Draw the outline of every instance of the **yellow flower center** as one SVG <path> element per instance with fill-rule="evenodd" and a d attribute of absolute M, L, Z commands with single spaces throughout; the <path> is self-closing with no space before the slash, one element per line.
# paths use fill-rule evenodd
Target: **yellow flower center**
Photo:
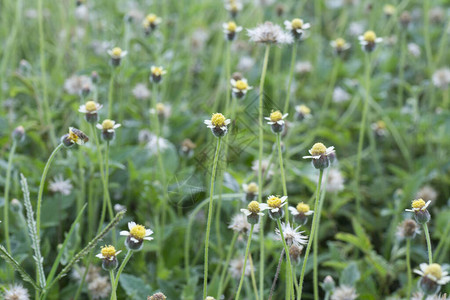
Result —
<path fill-rule="evenodd" d="M 255 193 L 258 192 L 258 185 L 256 183 L 252 182 L 247 186 L 247 191 L 251 193 Z"/>
<path fill-rule="evenodd" d="M 426 275 L 430 275 L 434 276 L 438 280 L 442 278 L 442 269 L 440 265 L 435 263 L 431 264 L 430 264 L 426 269 L 424 273 Z"/>
<path fill-rule="evenodd" d="M 282 116 L 283 117 L 281 112 L 279 111 L 275 111 L 270 114 L 270 119 L 272 122 L 276 122 L 282 120 Z"/>
<path fill-rule="evenodd" d="M 238 8 L 236 4 L 234 3 L 232 4 L 231 5 L 230 10 L 233 12 L 237 12 L 238 10 Z"/>
<path fill-rule="evenodd" d="M 145 236 L 145 234 L 146 230 L 144 226 L 140 225 L 135 225 L 130 231 L 130 235 L 139 240 L 142 240 Z"/>
<path fill-rule="evenodd" d="M 384 14 L 385 13 L 387 15 L 393 15 L 395 13 L 396 9 L 393 5 L 388 4 L 383 7 Z"/>
<path fill-rule="evenodd" d="M 164 104 L 160 103 L 157 103 L 156 105 L 156 109 L 158 113 L 163 113 L 165 109 L 165 108 Z"/>
<path fill-rule="evenodd" d="M 367 42 L 374 43 L 376 38 L 376 36 L 375 32 L 370 30 L 371 31 L 366 31 L 363 36 L 364 40 Z"/>
<path fill-rule="evenodd" d="M 278 197 L 274 196 L 270 196 L 267 201 L 268 206 L 272 208 L 280 208 L 281 206 L 281 199 Z"/>
<path fill-rule="evenodd" d="M 97 106 L 95 102 L 93 101 L 88 101 L 87 103 L 86 101 L 85 107 L 87 111 L 92 112 L 97 110 Z"/>
<path fill-rule="evenodd" d="M 309 211 L 310 209 L 309 205 L 306 204 L 302 202 L 300 202 L 297 206 L 296 208 L 299 213 L 305 213 Z"/>
<path fill-rule="evenodd" d="M 235 32 L 236 28 L 237 28 L 237 26 L 235 22 L 231 21 L 232 22 L 228 22 L 227 25 L 227 30 L 231 32 Z"/>
<path fill-rule="evenodd" d="M 418 209 L 422 209 L 426 204 L 424 200 L 422 199 L 419 199 L 412 201 L 412 208 Z"/>
<path fill-rule="evenodd" d="M 113 121 L 109 119 L 105 119 L 102 123 L 102 128 L 105 130 L 113 129 L 114 127 L 114 123 Z"/>
<path fill-rule="evenodd" d="M 116 255 L 116 250 L 114 246 L 108 245 L 110 246 L 106 246 L 102 247 L 101 252 L 102 255 L 107 258 L 112 257 Z"/>
<path fill-rule="evenodd" d="M 236 88 L 240 90 L 244 90 L 248 88 L 248 84 L 245 81 L 239 80 L 236 83 Z"/>
<path fill-rule="evenodd" d="M 122 53 L 122 49 L 118 47 L 116 47 L 112 49 L 112 55 L 116 57 L 120 57 Z"/>
<path fill-rule="evenodd" d="M 386 129 L 386 125 L 384 121 L 380 120 L 381 121 L 377 121 L 376 124 L 379 129 Z"/>
<path fill-rule="evenodd" d="M 299 112 L 305 115 L 307 115 L 311 113 L 311 112 L 310 108 L 304 105 L 300 105 L 299 108 Z"/>
<path fill-rule="evenodd" d="M 151 69 L 153 75 L 157 76 L 161 76 L 163 72 L 163 68 L 161 67 L 153 67 L 152 70 Z"/>
<path fill-rule="evenodd" d="M 157 15 L 153 14 L 148 14 L 146 18 L 149 23 L 153 23 L 156 22 L 157 18 Z"/>
<path fill-rule="evenodd" d="M 224 115 L 220 113 L 216 113 L 212 115 L 211 122 L 215 127 L 221 127 L 225 125 L 225 123 L 226 119 Z"/>
<path fill-rule="evenodd" d="M 250 202 L 248 206 L 248 210 L 252 213 L 256 214 L 260 212 L 260 206 L 258 202 L 257 201 L 254 201 Z"/>
<path fill-rule="evenodd" d="M 73 129 L 70 129 L 69 132 L 69 139 L 75 143 L 77 143 L 79 139 L 79 137 L 76 133 L 71 130 Z"/>
<path fill-rule="evenodd" d="M 301 29 L 303 25 L 303 21 L 301 19 L 297 18 L 296 18 L 292 20 L 291 25 L 293 29 Z"/>
<path fill-rule="evenodd" d="M 315 156 L 318 155 L 322 155 L 326 153 L 326 146 L 322 143 L 315 143 L 311 149 L 311 154 Z"/>
<path fill-rule="evenodd" d="M 339 38 L 335 40 L 336 48 L 343 48 L 345 45 L 346 41 L 342 38 Z"/>

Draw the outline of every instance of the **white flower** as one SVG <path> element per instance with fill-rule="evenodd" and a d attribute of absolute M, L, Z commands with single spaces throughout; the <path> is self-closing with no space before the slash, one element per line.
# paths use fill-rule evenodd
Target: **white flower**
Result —
<path fill-rule="evenodd" d="M 135 98 L 139 100 L 144 100 L 150 98 L 151 94 L 149 89 L 147 88 L 146 84 L 143 83 L 139 83 L 133 88 L 132 93 Z"/>
<path fill-rule="evenodd" d="M 170 144 L 168 140 L 164 138 L 158 136 L 152 133 L 149 133 L 148 137 L 148 141 L 145 147 L 147 148 L 152 155 L 157 154 L 158 148 L 161 153 L 165 152 L 165 150 L 169 148 Z"/>
<path fill-rule="evenodd" d="M 304 23 L 304 21 L 302 19 L 296 18 L 291 21 L 287 20 L 284 21 L 284 24 L 287 31 L 294 33 L 295 36 L 299 38 L 303 37 L 305 30 L 310 28 L 310 24 L 308 23 Z"/>
<path fill-rule="evenodd" d="M 431 202 L 431 200 L 429 200 L 425 203 L 422 199 L 417 199 L 419 200 L 414 200 L 412 204 L 412 209 L 405 209 L 405 211 L 410 212 L 412 212 L 425 211 L 430 204 Z"/>
<path fill-rule="evenodd" d="M 328 172 L 327 180 L 326 189 L 328 192 L 337 192 L 343 190 L 344 186 L 344 179 L 341 172 L 337 169 L 330 169 Z"/>
<path fill-rule="evenodd" d="M 334 103 L 335 102 L 338 103 L 345 102 L 351 99 L 351 98 L 350 94 L 346 92 L 343 88 L 339 87 L 336 87 L 333 92 L 332 98 Z"/>
<path fill-rule="evenodd" d="M 267 209 L 274 213 L 278 212 L 280 209 L 282 207 L 287 204 L 287 196 L 284 196 L 280 198 L 276 196 L 272 195 L 271 194 L 268 198 L 267 203 L 261 203 L 260 206 L 261 211 L 267 210 Z"/>
<path fill-rule="evenodd" d="M 305 204 L 302 202 L 301 202 L 296 206 L 298 207 L 291 207 L 293 206 L 288 207 L 289 210 L 293 216 L 296 216 L 302 214 L 306 216 L 312 215 L 315 212 L 312 210 L 310 210 L 309 205 Z"/>
<path fill-rule="evenodd" d="M 327 156 L 335 152 L 334 147 L 335 146 L 333 146 L 326 148 L 321 143 L 318 143 L 314 145 L 313 146 L 309 151 L 309 154 L 310 152 L 311 156 L 303 156 L 304 159 L 308 159 L 310 158 L 314 159 L 318 159 L 323 155 Z M 319 145 L 317 144 L 321 144 L 322 145 Z M 319 147 L 319 146 L 320 146 L 320 150 Z"/>
<path fill-rule="evenodd" d="M 307 244 L 309 239 L 305 236 L 301 234 L 305 231 L 302 231 L 298 232 L 298 230 L 301 226 L 294 228 L 289 223 L 282 223 L 281 225 L 283 233 L 284 238 L 288 246 L 295 245 L 299 247 Z M 278 239 L 279 240 L 281 240 L 281 234 L 279 228 L 274 229 Z"/>
<path fill-rule="evenodd" d="M 250 36 L 250 41 L 258 43 L 277 44 L 289 44 L 293 43 L 293 36 L 289 33 L 283 31 L 281 27 L 270 22 L 266 22 L 260 25 L 255 28 L 251 29 L 247 29 L 249 38 Z"/>
<path fill-rule="evenodd" d="M 288 113 L 282 115 L 280 111 L 275 111 L 271 113 L 269 117 L 265 117 L 265 119 L 269 121 L 269 122 L 266 123 L 270 125 L 276 124 L 280 125 L 284 125 L 285 121 L 284 120 L 288 115 Z"/>
<path fill-rule="evenodd" d="M 107 51 L 107 53 L 114 59 L 120 59 L 126 56 L 127 55 L 127 51 L 123 51 L 123 50 L 117 47 L 114 48 Z"/>
<path fill-rule="evenodd" d="M 225 118 L 222 114 L 218 113 L 214 114 L 210 120 L 204 120 L 204 124 L 206 124 L 208 128 L 212 128 L 211 129 L 215 128 L 219 128 L 224 131 L 227 130 L 227 124 L 228 126 L 231 122 L 231 120 L 229 119 L 225 119 Z"/>
<path fill-rule="evenodd" d="M 129 236 L 131 240 L 135 243 L 137 243 L 143 240 L 147 240 L 149 241 L 154 240 L 152 239 L 154 238 L 149 236 L 153 234 L 153 230 L 147 229 L 143 226 L 142 225 L 138 225 L 134 222 L 128 222 L 128 225 L 129 231 L 122 231 L 121 230 L 120 235 L 125 236 Z"/>
<path fill-rule="evenodd" d="M 100 253 L 96 255 L 97 258 L 109 260 L 114 260 L 117 255 L 120 254 L 121 250 L 117 252 L 113 246 L 106 246 L 102 248 Z"/>
<path fill-rule="evenodd" d="M 432 78 L 433 84 L 437 87 L 441 89 L 447 89 L 449 84 L 450 84 L 450 69 L 448 68 L 442 68 L 437 70 L 433 73 Z"/>
<path fill-rule="evenodd" d="M 30 299 L 29 295 L 28 290 L 21 285 L 19 284 L 13 284 L 15 285 L 10 285 L 8 289 L 5 288 L 4 294 L 2 295 L 4 300 L 28 300 Z"/>
<path fill-rule="evenodd" d="M 97 124 L 96 127 L 101 130 L 112 133 L 113 132 L 122 125 L 120 124 L 116 124 L 114 120 L 105 119 L 102 123 L 103 124 Z"/>
<path fill-rule="evenodd" d="M 354 287 L 342 285 L 335 289 L 331 297 L 331 300 L 352 300 L 357 299 L 358 295 Z"/>
<path fill-rule="evenodd" d="M 238 80 L 236 80 L 233 78 L 229 80 L 232 86 L 232 89 L 233 93 L 243 93 L 244 96 L 247 92 L 249 90 L 253 89 L 253 87 L 248 85 L 247 79 L 246 78 L 242 78 Z"/>
<path fill-rule="evenodd" d="M 248 276 L 251 274 L 252 270 L 251 266 L 247 259 L 247 263 L 245 264 L 244 259 L 244 257 L 239 257 L 241 258 L 234 259 L 230 261 L 229 270 L 230 274 L 233 278 L 238 279 L 241 277 L 243 270 L 244 264 L 246 265 L 244 276 Z"/>
<path fill-rule="evenodd" d="M 98 111 L 104 106 L 100 104 L 93 101 L 89 101 L 79 107 L 78 111 L 85 114 L 94 114 L 98 112 Z"/>
<path fill-rule="evenodd" d="M 63 174 L 59 174 L 50 182 L 49 186 L 49 190 L 55 193 L 60 193 L 65 196 L 70 195 L 71 192 L 73 187 L 70 180 L 69 179 L 65 180 L 64 179 L 62 175 Z"/>
<path fill-rule="evenodd" d="M 419 265 L 420 269 L 420 270 L 415 269 L 414 272 L 419 275 L 423 277 L 427 277 L 435 282 L 440 285 L 444 285 L 450 282 L 450 276 L 448 276 L 449 273 L 445 270 L 443 271 L 441 266 L 438 264 L 434 263 L 429 265 L 425 263 L 423 263 Z"/>
<path fill-rule="evenodd" d="M 407 47 L 409 54 L 410 54 L 416 58 L 420 57 L 421 53 L 420 47 L 417 44 L 413 43 L 408 43 Z"/>
<path fill-rule="evenodd" d="M 231 229 L 236 232 L 241 233 L 246 233 L 250 232 L 251 226 L 247 219 L 247 214 L 242 214 L 238 213 L 233 216 L 230 224 L 227 228 Z M 252 232 L 258 232 L 259 230 L 259 226 L 257 223 L 254 227 L 254 231 Z M 259 216 L 262 213 L 258 213 Z"/>
<path fill-rule="evenodd" d="M 222 25 L 224 34 L 232 34 L 240 32 L 243 28 L 240 26 L 235 26 L 237 25 L 233 22 L 229 22 L 227 23 L 223 23 Z"/>

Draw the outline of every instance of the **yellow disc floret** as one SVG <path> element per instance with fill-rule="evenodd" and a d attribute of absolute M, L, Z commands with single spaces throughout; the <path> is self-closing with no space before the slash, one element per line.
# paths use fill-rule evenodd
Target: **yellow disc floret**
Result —
<path fill-rule="evenodd" d="M 246 90 L 248 88 L 248 84 L 244 81 L 243 80 L 239 80 L 237 81 L 236 82 L 236 88 L 240 90 Z"/>
<path fill-rule="evenodd" d="M 307 115 L 311 113 L 311 112 L 310 108 L 304 105 L 300 105 L 298 109 L 300 113 L 305 114 L 303 115 Z"/>
<path fill-rule="evenodd" d="M 85 107 L 88 112 L 92 112 L 97 110 L 97 106 L 95 102 L 93 101 L 88 101 L 87 103 L 86 101 Z"/>
<path fill-rule="evenodd" d="M 281 202 L 282 202 L 280 198 L 276 196 L 270 196 L 267 201 L 268 206 L 272 208 L 280 208 L 281 206 Z"/>
<path fill-rule="evenodd" d="M 163 103 L 157 103 L 156 105 L 156 109 L 158 113 L 163 113 L 165 109 L 165 107 Z"/>
<path fill-rule="evenodd" d="M 236 23 L 232 21 L 230 22 L 228 22 L 227 25 L 227 30 L 230 32 L 235 32 L 237 27 Z"/>
<path fill-rule="evenodd" d="M 430 275 L 434 277 L 438 280 L 440 280 L 442 277 L 442 269 L 440 265 L 435 263 L 428 265 L 426 269 L 425 270 L 424 274 L 426 275 Z"/>
<path fill-rule="evenodd" d="M 291 25 L 293 29 L 302 29 L 303 23 L 302 19 L 296 18 L 292 20 Z"/>
<path fill-rule="evenodd" d="M 112 56 L 116 57 L 120 57 L 122 53 L 122 49 L 118 47 L 116 47 L 112 49 Z"/>
<path fill-rule="evenodd" d="M 303 213 L 303 214 L 309 211 L 310 209 L 309 205 L 306 204 L 302 202 L 300 202 L 297 206 L 296 208 L 299 213 Z"/>
<path fill-rule="evenodd" d="M 395 6 L 388 4 L 383 7 L 383 9 L 384 13 L 389 16 L 393 15 L 396 11 L 396 10 Z"/>
<path fill-rule="evenodd" d="M 110 245 L 108 246 L 106 246 L 102 247 L 101 252 L 102 255 L 107 258 L 112 257 L 116 255 L 116 250 L 114 246 Z"/>
<path fill-rule="evenodd" d="M 260 206 L 258 202 L 257 201 L 253 201 L 249 203 L 248 208 L 248 209 L 251 213 L 256 214 L 260 212 Z"/>
<path fill-rule="evenodd" d="M 216 113 L 212 115 L 211 122 L 215 127 L 220 127 L 225 126 L 225 123 L 226 119 L 224 115 L 220 113 Z"/>
<path fill-rule="evenodd" d="M 256 183 L 252 182 L 247 186 L 247 192 L 252 193 L 257 193 L 258 191 L 258 185 Z"/>
<path fill-rule="evenodd" d="M 315 156 L 320 155 L 322 155 L 326 153 L 326 146 L 322 143 L 315 143 L 311 149 L 310 151 L 311 151 L 310 153 Z"/>
<path fill-rule="evenodd" d="M 376 122 L 377 128 L 380 129 L 386 129 L 386 123 L 384 121 L 380 120 Z"/>
<path fill-rule="evenodd" d="M 79 139 L 79 136 L 74 132 L 72 128 L 70 128 L 69 131 L 69 140 L 70 140 L 75 143 L 78 143 Z"/>
<path fill-rule="evenodd" d="M 376 35 L 375 32 L 370 30 L 371 31 L 366 31 L 363 36 L 363 37 L 365 41 L 370 43 L 374 43 L 376 39 Z"/>
<path fill-rule="evenodd" d="M 104 131 L 105 130 L 114 129 L 114 123 L 113 121 L 109 119 L 105 119 L 102 123 L 102 127 Z"/>
<path fill-rule="evenodd" d="M 423 208 L 426 204 L 424 200 L 422 199 L 419 199 L 412 201 L 412 208 L 416 209 L 420 209 L 419 210 Z"/>
<path fill-rule="evenodd" d="M 140 225 L 135 225 L 130 231 L 130 235 L 135 238 L 142 241 L 145 236 L 146 230 L 144 226 Z"/>
<path fill-rule="evenodd" d="M 156 76 L 161 76 L 163 72 L 163 68 L 161 67 L 152 67 L 151 70 L 152 74 Z"/>
<path fill-rule="evenodd" d="M 283 117 L 281 112 L 277 110 L 277 111 L 272 112 L 270 115 L 270 119 L 272 122 L 276 122 L 282 120 Z"/>
<path fill-rule="evenodd" d="M 150 23 L 155 23 L 158 17 L 156 16 L 158 15 L 153 14 L 149 14 L 148 16 L 147 14 L 146 20 Z"/>
<path fill-rule="evenodd" d="M 338 48 L 339 49 L 344 47 L 346 43 L 346 41 L 342 38 L 337 38 L 335 41 L 336 48 Z"/>

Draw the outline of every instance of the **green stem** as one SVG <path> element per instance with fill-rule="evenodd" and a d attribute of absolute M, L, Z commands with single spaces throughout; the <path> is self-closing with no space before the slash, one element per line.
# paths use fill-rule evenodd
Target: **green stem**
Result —
<path fill-rule="evenodd" d="M 428 254 L 429 265 L 431 265 L 433 260 L 432 259 L 432 252 L 431 241 L 430 237 L 427 223 L 425 223 L 424 222 L 423 227 L 425 233 L 426 239 L 427 244 Z"/>
<path fill-rule="evenodd" d="M 289 111 L 289 105 L 291 92 L 291 88 L 296 59 L 297 49 L 298 42 L 294 42 L 294 44 L 292 48 L 291 59 L 290 70 L 288 82 L 288 85 L 286 93 L 286 98 L 283 112 L 286 113 Z"/>
<path fill-rule="evenodd" d="M 398 81 L 399 81 L 398 85 L 397 94 L 397 104 L 400 109 L 403 105 L 403 101 L 404 73 L 406 54 L 406 33 L 402 31 L 400 32 L 401 36 L 400 49 L 399 70 L 399 74 Z"/>
<path fill-rule="evenodd" d="M 218 138 L 215 153 L 211 177 L 210 194 L 207 223 L 205 243 L 204 270 L 204 276 L 203 297 L 204 300 L 207 296 L 208 274 L 208 259 L 209 243 L 211 224 L 213 212 L 213 202 L 214 186 L 216 174 L 216 171 L 219 155 L 221 143 L 221 138 Z"/>
<path fill-rule="evenodd" d="M 338 72 L 340 68 L 340 65 L 341 61 L 339 57 L 335 57 L 334 63 L 331 76 L 330 81 L 328 88 L 327 93 L 325 97 L 324 103 L 321 109 L 319 120 L 321 122 L 323 122 L 325 114 L 328 110 L 328 108 L 331 102 L 335 84 L 337 79 Z"/>
<path fill-rule="evenodd" d="M 300 285 L 298 290 L 297 291 L 297 300 L 301 299 L 305 273 L 307 261 L 311 248 L 314 238 L 317 225 L 318 214 L 317 213 L 319 205 L 320 193 L 322 181 L 323 174 L 323 170 L 321 169 L 320 171 L 318 184 L 317 186 L 315 203 L 314 208 L 314 214 L 312 222 L 312 226 L 308 243 L 303 262 L 300 279 Z"/>
<path fill-rule="evenodd" d="M 227 40 L 226 51 L 226 81 L 225 79 L 226 93 L 225 112 L 228 116 L 229 112 L 230 100 L 231 92 L 230 88 L 231 88 L 230 84 L 231 72 L 231 60 L 230 56 L 231 48 L 231 42 Z"/>
<path fill-rule="evenodd" d="M 278 133 L 276 134 L 277 138 L 277 144 L 279 160 L 280 170 L 282 183 L 283 193 L 284 196 L 287 196 L 287 188 L 285 175 L 283 159 L 282 155 L 281 144 L 281 133 Z M 288 204 L 287 204 L 284 206 L 285 210 L 285 217 L 287 222 L 289 222 Z"/>
<path fill-rule="evenodd" d="M 236 300 L 240 299 L 239 298 L 242 287 L 243 281 L 244 283 L 246 265 L 248 257 L 251 241 L 253 231 L 254 227 L 254 224 L 252 224 L 251 227 L 247 243 L 246 250 L 244 258 L 244 262 L 241 276 L 239 285 L 235 299 Z"/>
<path fill-rule="evenodd" d="M 112 295 L 116 295 L 117 289 L 119 283 L 119 279 L 122 272 L 132 255 L 133 253 L 133 251 L 132 250 L 128 250 L 127 254 L 119 268 L 116 275 L 112 292 Z"/>
<path fill-rule="evenodd" d="M 440 252 L 442 248 L 447 242 L 450 239 L 442 238 L 439 241 L 438 245 L 435 250 L 435 257 L 438 257 L 437 261 L 439 262 L 440 260 Z M 443 232 L 442 237 L 446 237 L 449 236 L 450 232 L 450 222 L 447 222 L 447 224 Z M 442 252 L 445 254 L 446 252 L 447 251 Z"/>
<path fill-rule="evenodd" d="M 222 270 L 220 278 L 218 290 L 217 299 L 220 299 L 220 297 L 222 293 L 223 285 L 228 268 L 229 263 L 231 259 L 231 258 L 238 235 L 238 232 L 234 232 L 233 237 L 231 241 L 225 263 Z"/>
<path fill-rule="evenodd" d="M 254 294 L 255 300 L 259 300 L 259 297 L 257 288 L 256 279 L 254 273 L 254 268 L 253 261 L 251 253 L 249 253 L 249 259 L 251 276 L 251 280 Z"/>
<path fill-rule="evenodd" d="M 365 129 L 367 121 L 366 122 L 368 111 L 368 107 L 370 95 L 370 77 L 371 67 L 370 56 L 366 52 L 365 77 L 365 98 L 363 106 L 362 118 L 360 124 L 359 138 L 357 152 L 357 162 L 355 174 L 356 196 L 356 207 L 357 219 L 360 220 L 361 216 L 361 203 L 360 182 L 361 161 L 362 155 L 362 150 L 363 146 Z"/>
<path fill-rule="evenodd" d="M 408 280 L 407 287 L 407 299 L 410 299 L 411 294 L 412 280 L 411 266 L 410 257 L 410 244 L 411 242 L 409 238 L 407 238 L 406 241 L 406 255 L 407 273 Z"/>
<path fill-rule="evenodd" d="M 331 293 L 327 291 L 325 295 L 325 296 L 324 300 L 329 300 L 330 294 Z"/>
<path fill-rule="evenodd" d="M 116 294 L 115 281 L 114 274 L 114 270 L 110 270 L 110 274 L 111 288 L 112 289 L 111 296 L 111 300 L 116 300 L 117 298 Z"/>
<path fill-rule="evenodd" d="M 12 163 L 16 148 L 17 143 L 14 139 L 10 150 L 10 151 L 7 168 L 6 180 L 5 184 L 4 203 L 4 224 L 5 239 L 8 252 L 11 253 L 11 248 L 9 236 L 9 191 L 11 176 Z"/>
<path fill-rule="evenodd" d="M 266 45 L 262 71 L 260 80 L 259 93 L 259 150 L 258 161 L 259 159 L 258 168 L 258 184 L 259 188 L 258 197 L 258 202 L 262 202 L 263 185 L 262 176 L 263 142 L 263 104 L 264 84 L 267 68 L 270 49 L 270 45 Z M 260 247 L 260 265 L 259 284 L 260 299 L 264 299 L 264 235 L 264 231 L 263 224 L 261 224 L 259 233 Z"/>
<path fill-rule="evenodd" d="M 114 82 L 116 70 L 113 66 L 112 72 L 111 70 L 111 75 L 109 83 L 108 98 L 108 118 L 111 119 L 112 119 L 112 112 L 113 98 Z"/>
<path fill-rule="evenodd" d="M 277 219 L 277 222 L 280 232 L 281 239 L 283 243 L 284 249 L 286 254 L 287 264 L 286 269 L 287 267 L 288 278 L 287 276 L 286 280 L 289 284 L 289 285 L 286 290 L 286 299 L 291 299 L 291 292 L 293 288 L 291 280 L 292 280 L 292 270 L 291 268 L 292 266 L 289 253 L 289 249 L 287 246 L 284 236 L 282 228 L 280 219 Z"/>
<path fill-rule="evenodd" d="M 108 140 L 106 143 L 105 158 L 105 175 L 104 173 L 105 188 L 108 192 L 109 190 L 109 149 L 110 145 Z M 114 217 L 113 209 L 110 197 L 108 196 L 107 199 L 107 205 L 110 219 L 111 221 Z M 117 244 L 116 241 L 116 232 L 114 227 L 112 230 L 112 236 L 113 244 Z M 109 195 L 109 191 L 108 194 Z"/>

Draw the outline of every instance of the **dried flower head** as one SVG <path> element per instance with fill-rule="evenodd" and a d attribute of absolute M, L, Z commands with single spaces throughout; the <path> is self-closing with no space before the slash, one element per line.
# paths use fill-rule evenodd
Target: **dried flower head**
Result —
<path fill-rule="evenodd" d="M 437 199 L 438 194 L 436 190 L 431 186 L 430 185 L 426 185 L 421 188 L 420 188 L 416 194 L 416 199 L 428 199 L 433 202 L 434 201 Z"/>
<path fill-rule="evenodd" d="M 435 86 L 443 90 L 446 90 L 448 87 L 450 83 L 450 69 L 448 68 L 442 68 L 435 71 L 432 76 L 432 81 Z"/>
<path fill-rule="evenodd" d="M 397 227 L 396 236 L 400 239 L 411 238 L 409 239 L 415 238 L 416 234 L 420 234 L 420 231 L 419 226 L 414 220 L 410 219 L 406 219 Z"/>
<path fill-rule="evenodd" d="M 251 265 L 247 261 L 245 264 L 244 257 L 239 257 L 241 258 L 234 259 L 230 261 L 229 270 L 230 273 L 232 277 L 236 279 L 240 279 L 241 276 L 243 271 L 244 265 L 246 265 L 244 276 L 250 276 L 250 275 L 252 271 Z"/>
<path fill-rule="evenodd" d="M 269 44 L 277 44 L 275 45 L 289 44 L 293 43 L 293 36 L 289 33 L 283 31 L 281 27 L 270 22 L 266 22 L 262 24 L 255 28 L 247 30 L 250 38 L 250 41 L 258 43 Z"/>
<path fill-rule="evenodd" d="M 154 294 L 153 295 L 148 297 L 148 300 L 165 300 L 167 299 L 165 295 L 163 293 L 159 292 Z"/>
<path fill-rule="evenodd" d="M 13 285 L 9 285 L 7 289 L 6 287 L 2 295 L 4 300 L 29 300 L 30 298 L 28 291 L 28 290 L 21 285 L 19 284 L 15 284 Z"/>
<path fill-rule="evenodd" d="M 65 180 L 62 174 L 59 174 L 50 181 L 49 188 L 50 191 L 54 193 L 59 193 L 62 195 L 66 196 L 70 195 L 71 192 L 73 187 L 70 180 L 69 179 Z"/>
<path fill-rule="evenodd" d="M 295 228 L 288 223 L 290 222 L 286 223 L 282 223 L 281 226 L 283 233 L 284 238 L 288 246 L 294 245 L 299 246 L 299 247 L 307 244 L 308 242 L 308 238 L 301 234 L 305 231 L 298 231 L 301 226 L 299 226 Z M 281 234 L 279 228 L 276 228 L 275 231 L 278 240 L 281 240 Z"/>
<path fill-rule="evenodd" d="M 239 213 L 233 216 L 231 222 L 227 228 L 231 229 L 236 232 L 242 234 L 246 234 L 250 232 L 251 226 L 251 225 L 255 223 L 250 223 L 248 220 L 247 213 L 243 214 Z M 254 228 L 254 232 L 259 230 L 259 226 L 257 224 Z M 250 213 L 251 216 L 254 213 Z M 254 215 L 259 215 L 258 213 Z"/>

